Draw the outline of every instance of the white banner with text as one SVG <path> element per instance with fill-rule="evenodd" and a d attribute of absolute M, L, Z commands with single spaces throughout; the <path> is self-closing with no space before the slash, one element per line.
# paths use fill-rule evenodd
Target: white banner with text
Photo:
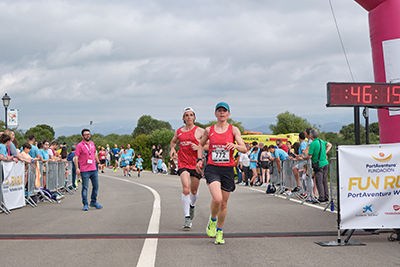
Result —
<path fill-rule="evenodd" d="M 12 161 L 13 162 L 2 162 L 3 168 L 3 181 L 2 185 L 3 189 L 3 202 L 6 207 L 11 210 L 12 209 L 19 208 L 25 206 L 25 202 L 24 177 L 25 172 L 24 163 L 20 162 L 16 163 Z"/>
<path fill-rule="evenodd" d="M 340 229 L 369 229 L 392 228 L 400 228 L 400 144 L 381 144 L 377 145 L 338 146 L 340 196 L 341 220 Z"/>

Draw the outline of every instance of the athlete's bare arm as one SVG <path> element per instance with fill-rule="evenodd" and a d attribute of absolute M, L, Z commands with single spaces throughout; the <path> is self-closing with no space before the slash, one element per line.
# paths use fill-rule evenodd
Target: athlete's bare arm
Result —
<path fill-rule="evenodd" d="M 170 157 L 172 158 L 177 155 L 175 148 L 177 144 L 178 140 L 177 135 L 177 131 L 175 131 L 174 137 L 172 139 L 170 145 Z"/>
<path fill-rule="evenodd" d="M 203 156 L 204 146 L 208 143 L 208 139 L 210 127 L 207 127 L 203 132 L 203 133 L 199 142 L 199 146 L 197 151 L 198 155 L 198 158 L 202 158 Z M 196 171 L 199 173 L 201 173 L 202 161 L 198 161 L 196 165 Z"/>
<path fill-rule="evenodd" d="M 199 141 L 200 141 L 203 134 L 205 130 L 203 128 L 197 127 L 195 133 L 195 138 Z M 209 147 L 208 146 L 208 140 L 205 145 L 203 147 L 203 151 L 208 151 Z M 197 145 L 192 143 L 192 145 L 191 146 L 194 151 L 198 150 L 198 146 Z"/>
<path fill-rule="evenodd" d="M 235 149 L 242 153 L 246 153 L 247 151 L 245 144 L 241 136 L 240 130 L 236 127 L 234 126 L 233 125 L 232 130 L 234 136 L 234 140 L 235 140 L 237 144 L 231 143 L 227 143 L 227 148 L 230 149 Z"/>

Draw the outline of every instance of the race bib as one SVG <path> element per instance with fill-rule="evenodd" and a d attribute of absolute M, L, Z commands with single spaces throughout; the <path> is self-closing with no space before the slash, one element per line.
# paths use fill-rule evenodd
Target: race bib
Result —
<path fill-rule="evenodd" d="M 218 148 L 220 149 L 214 149 L 212 152 L 212 161 L 215 163 L 226 163 L 230 161 L 230 158 L 229 149 L 224 149 Z"/>

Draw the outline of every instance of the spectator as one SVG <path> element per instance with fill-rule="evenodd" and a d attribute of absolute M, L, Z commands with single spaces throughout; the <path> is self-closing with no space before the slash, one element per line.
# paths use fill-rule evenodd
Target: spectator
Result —
<path fill-rule="evenodd" d="M 178 170 L 176 165 L 173 159 L 171 159 L 169 165 L 170 175 L 177 175 L 177 170 Z"/>
<path fill-rule="evenodd" d="M 83 211 L 88 211 L 89 207 L 88 205 L 87 194 L 89 183 L 90 179 L 92 183 L 92 189 L 90 205 L 91 207 L 95 207 L 96 209 L 100 209 L 103 207 L 97 202 L 98 188 L 99 188 L 98 171 L 96 165 L 99 161 L 96 151 L 95 145 L 91 140 L 90 142 L 91 136 L 90 130 L 84 128 L 81 132 L 83 140 L 78 144 L 74 158 L 74 162 L 76 169 L 76 173 L 81 176 L 82 180 L 82 190 L 81 195 L 82 197 Z"/>
<path fill-rule="evenodd" d="M 162 173 L 164 174 L 168 174 L 168 171 L 167 166 L 163 160 L 162 165 Z"/>
<path fill-rule="evenodd" d="M 262 173 L 261 158 L 261 154 L 263 150 L 264 144 L 265 143 L 261 142 L 258 145 L 257 162 L 257 174 L 258 176 L 256 185 L 258 186 L 262 185 L 262 181 L 265 181 L 265 175 L 262 179 L 261 175 Z"/>
<path fill-rule="evenodd" d="M 283 150 L 279 148 L 275 148 L 275 146 L 274 145 L 270 145 L 268 149 L 271 154 L 271 158 L 268 160 L 272 161 L 276 161 L 277 166 L 278 170 L 278 173 L 280 173 L 281 169 L 281 161 L 289 159 L 288 158 L 288 154 Z"/>
<path fill-rule="evenodd" d="M 250 157 L 249 159 L 250 151 L 250 146 L 248 143 L 246 146 L 247 152 L 245 153 L 241 153 L 239 161 L 239 165 L 242 171 L 242 176 L 243 174 L 241 186 L 242 185 L 244 185 L 248 186 L 250 181 L 250 177 L 252 177 L 250 169 Z"/>
<path fill-rule="evenodd" d="M 327 153 L 332 147 L 331 143 L 322 140 L 318 138 L 318 130 L 312 128 L 311 133 L 311 139 L 313 140 L 309 146 L 308 155 L 304 159 L 311 159 L 313 164 L 315 180 L 319 196 L 318 201 L 321 203 L 326 203 L 329 199 L 328 174 L 328 167 L 329 163 L 327 159 Z M 314 168 L 314 164 L 318 164 L 319 165 Z"/>
<path fill-rule="evenodd" d="M 11 142 L 11 138 L 10 136 L 6 134 L 2 134 L 0 137 L 0 161 L 9 161 L 13 160 L 13 156 L 9 156 L 8 153 L 8 147 L 9 147 Z"/>
<path fill-rule="evenodd" d="M 250 155 L 250 169 L 252 172 L 252 177 L 250 181 L 250 186 L 254 186 L 256 182 L 257 178 L 257 160 L 258 148 L 256 145 L 253 149 L 252 153 Z"/>
<path fill-rule="evenodd" d="M 31 149 L 29 153 L 29 155 L 33 158 L 40 158 L 40 153 L 38 148 L 35 144 L 35 139 L 34 135 L 30 134 L 32 135 L 29 135 L 27 140 L 30 145 L 31 145 Z M 22 152 L 22 149 L 21 150 Z"/>
<path fill-rule="evenodd" d="M 288 149 L 288 151 L 287 152 L 290 159 L 295 159 L 297 155 L 294 152 L 294 148 L 293 150 L 291 141 L 287 141 L 286 144 L 286 145 Z"/>
<path fill-rule="evenodd" d="M 48 140 L 44 140 L 40 146 L 41 147 L 40 152 L 41 160 L 44 164 L 43 165 L 43 188 L 46 188 L 46 180 L 47 168 L 45 163 L 49 161 L 48 148 L 49 150 L 49 142 Z"/>
<path fill-rule="evenodd" d="M 159 144 L 157 147 L 158 151 L 157 149 L 156 156 L 158 155 L 160 159 L 161 158 L 162 160 L 163 154 L 163 150 L 161 145 Z"/>
<path fill-rule="evenodd" d="M 271 165 L 269 160 L 271 157 L 271 155 L 269 151 L 268 150 L 268 146 L 264 146 L 262 152 L 260 153 L 261 157 L 261 167 L 262 172 L 261 176 L 262 182 L 261 186 L 264 187 L 266 187 L 269 182 L 270 178 L 270 165 Z"/>
<path fill-rule="evenodd" d="M 17 141 L 15 138 L 15 133 L 11 130 L 7 129 L 3 134 L 3 135 L 7 135 L 9 136 L 11 141 L 10 142 L 9 146 L 7 147 L 7 151 L 8 155 L 13 157 L 13 159 L 17 164 L 18 160 L 24 161 L 24 159 L 25 158 L 21 157 L 19 150 L 15 149 L 18 145 Z"/>
<path fill-rule="evenodd" d="M 235 184 L 239 184 L 242 183 L 242 179 L 243 179 L 242 177 L 243 175 L 240 168 L 239 169 L 240 155 L 242 153 L 238 152 L 234 155 L 235 168 L 238 178 L 238 179 L 235 183 Z"/>
<path fill-rule="evenodd" d="M 152 165 L 152 171 L 153 173 L 157 173 L 157 163 L 156 154 L 157 152 L 156 147 L 154 144 L 152 147 L 152 159 L 151 157 Z"/>
<path fill-rule="evenodd" d="M 157 167 L 158 173 L 162 173 L 162 165 L 163 161 L 161 157 L 157 155 L 156 157 L 157 159 Z"/>
<path fill-rule="evenodd" d="M 299 162 L 292 168 L 293 174 L 295 178 L 297 184 L 297 188 L 294 188 L 294 191 L 297 191 L 301 189 L 301 184 L 299 175 L 299 171 L 303 168 L 304 165 L 307 165 L 307 160 L 303 160 L 304 157 L 306 157 L 308 150 L 308 144 L 305 140 L 305 134 L 306 133 L 303 132 L 299 133 L 299 137 L 300 143 L 298 155 L 296 158 Z M 305 198 L 307 195 L 303 193 L 301 196 Z"/>
<path fill-rule="evenodd" d="M 287 154 L 288 152 L 288 147 L 284 144 L 283 143 L 281 139 L 277 139 L 276 142 L 276 144 L 278 148 L 284 150 Z"/>
<path fill-rule="evenodd" d="M 55 140 L 53 141 L 52 141 L 49 148 L 48 149 L 48 153 L 49 159 L 53 159 L 53 158 L 57 157 L 56 152 L 58 145 L 59 145 L 57 141 Z"/>

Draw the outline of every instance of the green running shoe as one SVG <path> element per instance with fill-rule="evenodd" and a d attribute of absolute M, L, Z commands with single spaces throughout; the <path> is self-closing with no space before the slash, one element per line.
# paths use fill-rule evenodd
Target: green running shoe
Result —
<path fill-rule="evenodd" d="M 217 231 L 216 234 L 216 238 L 214 242 L 216 244 L 224 244 L 225 242 L 223 238 L 223 231 Z"/>
<path fill-rule="evenodd" d="M 211 221 L 211 215 L 207 226 L 206 232 L 207 230 L 207 235 L 210 237 L 215 237 L 216 233 L 216 230 L 217 220 L 215 221 Z"/>

